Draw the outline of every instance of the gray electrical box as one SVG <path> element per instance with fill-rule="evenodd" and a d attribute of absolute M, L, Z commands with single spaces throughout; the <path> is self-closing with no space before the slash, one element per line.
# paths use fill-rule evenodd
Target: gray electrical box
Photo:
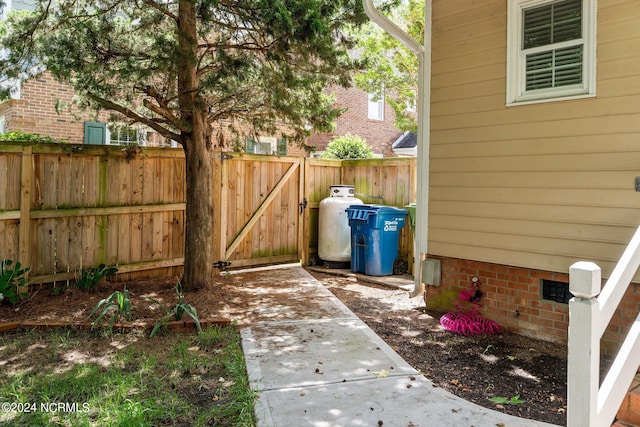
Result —
<path fill-rule="evenodd" d="M 433 286 L 440 286 L 441 282 L 441 261 L 438 259 L 426 259 L 422 261 L 422 267 L 421 278 L 422 282 L 426 285 Z"/>

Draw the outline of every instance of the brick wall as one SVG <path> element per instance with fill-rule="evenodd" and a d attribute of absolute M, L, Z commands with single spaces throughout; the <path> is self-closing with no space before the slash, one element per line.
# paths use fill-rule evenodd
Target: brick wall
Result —
<path fill-rule="evenodd" d="M 80 144 L 84 142 L 84 121 L 94 121 L 107 122 L 111 113 L 104 111 L 100 113 L 80 111 L 72 105 L 74 90 L 68 85 L 57 82 L 49 72 L 45 72 L 24 82 L 21 91 L 21 99 L 17 100 L 12 99 L 0 104 L 0 116 L 5 115 L 5 126 L 7 131 L 20 131 L 28 133 L 37 133 L 41 135 Z M 149 133 L 148 145 L 153 146 L 165 144 L 164 138 L 154 132 Z M 288 155 L 297 156 L 306 156 L 304 150 L 296 145 L 289 145 L 288 150 Z M 218 148 L 229 150 L 232 149 L 228 144 L 222 143 Z M 232 137 L 228 136 L 225 140 L 229 141 Z M 56 105 L 60 106 L 56 112 Z"/>
<path fill-rule="evenodd" d="M 551 280 L 568 283 L 568 273 L 558 273 L 462 259 L 433 257 L 441 260 L 442 272 L 442 285 L 438 287 L 427 287 L 426 302 L 428 308 L 444 312 L 455 309 L 460 289 L 471 289 L 473 277 L 478 277 L 483 294 L 480 301 L 482 315 L 497 322 L 506 330 L 551 342 L 566 343 L 568 338 L 568 304 L 545 300 L 542 297 L 542 279 Z M 640 285 L 632 284 L 603 337 L 602 346 L 605 354 L 615 354 L 640 309 Z"/>
<path fill-rule="evenodd" d="M 83 122 L 87 120 L 95 120 L 95 114 L 82 113 L 72 107 L 72 103 L 74 92 L 72 88 L 55 80 L 48 71 L 41 74 L 23 83 L 21 91 L 21 99 L 8 101 L 10 112 L 6 119 L 6 130 L 41 134 L 73 143 L 83 143 Z M 56 112 L 56 105 L 60 106 Z"/>
<path fill-rule="evenodd" d="M 330 90 L 336 94 L 336 107 L 349 109 L 336 121 L 336 128 L 334 132 L 313 135 L 308 139 L 308 144 L 317 146 L 319 151 L 324 150 L 329 141 L 336 135 L 345 135 L 349 133 L 364 138 L 376 154 L 381 154 L 385 157 L 394 157 L 391 144 L 403 133 L 394 127 L 395 114 L 388 104 L 385 104 L 384 121 L 368 119 L 368 94 L 357 88 L 349 88 L 335 87 Z"/>

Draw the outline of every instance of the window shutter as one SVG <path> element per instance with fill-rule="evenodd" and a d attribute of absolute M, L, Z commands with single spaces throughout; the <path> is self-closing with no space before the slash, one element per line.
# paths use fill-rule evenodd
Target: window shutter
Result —
<path fill-rule="evenodd" d="M 247 137 L 246 142 L 245 152 L 250 153 L 254 153 L 255 149 L 254 148 L 255 142 L 253 138 L 248 138 Z"/>
<path fill-rule="evenodd" d="M 280 155 L 287 155 L 287 144 L 286 140 L 282 139 L 280 139 L 279 141 L 278 139 L 277 150 L 277 154 Z"/>
<path fill-rule="evenodd" d="M 101 145 L 105 145 L 106 141 L 106 124 L 97 122 L 84 122 L 84 144 Z"/>

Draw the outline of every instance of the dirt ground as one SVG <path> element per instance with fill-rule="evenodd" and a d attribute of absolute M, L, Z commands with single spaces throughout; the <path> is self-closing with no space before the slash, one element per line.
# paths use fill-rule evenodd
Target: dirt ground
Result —
<path fill-rule="evenodd" d="M 463 337 L 446 331 L 439 324 L 440 313 L 425 311 L 422 298 L 410 299 L 406 291 L 382 287 L 358 281 L 353 277 L 343 277 L 314 272 L 310 272 L 364 321 L 408 362 L 436 385 L 477 404 L 518 416 L 547 422 L 562 426 L 566 425 L 566 347 L 520 336 L 506 332 L 499 335 Z M 136 321 L 156 322 L 162 315 L 162 309 L 146 298 L 153 298 L 170 307 L 177 302 L 175 287 L 178 278 L 168 278 L 141 280 L 125 283 L 102 283 L 96 290 L 87 292 L 72 288 L 61 287 L 54 292 L 49 288 L 36 289 L 27 300 L 15 307 L 0 304 L 0 323 L 27 320 L 84 322 L 95 305 L 114 291 L 127 288 L 131 296 L 133 314 Z M 185 294 L 185 301 L 197 307 L 199 319 L 226 317 L 240 325 L 246 325 L 261 319 L 261 299 L 243 289 L 243 284 L 235 275 L 222 278 L 214 289 Z M 278 300 L 277 291 L 267 296 L 271 300 Z M 269 287 L 277 287 L 276 283 L 264 283 Z M 251 276 L 244 275 L 242 280 L 247 281 Z"/>
<path fill-rule="evenodd" d="M 566 404 L 567 350 L 566 346 L 544 342 L 507 332 L 497 335 L 462 336 L 444 330 L 438 321 L 443 313 L 426 311 L 424 301 L 419 297 L 410 300 L 406 291 L 383 287 L 359 281 L 352 277 L 341 277 L 310 271 L 314 276 L 365 322 L 410 364 L 436 385 L 479 405 L 521 417 L 542 421 L 562 426 L 566 426 Z M 505 402 L 493 402 L 491 397 Z"/>

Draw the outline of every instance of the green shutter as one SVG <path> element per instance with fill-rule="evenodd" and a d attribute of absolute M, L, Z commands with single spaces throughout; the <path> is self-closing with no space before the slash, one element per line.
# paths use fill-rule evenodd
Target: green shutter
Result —
<path fill-rule="evenodd" d="M 255 143 L 254 139 L 252 138 L 248 138 L 247 137 L 246 142 L 245 152 L 250 153 L 254 153 L 255 149 L 254 147 Z"/>
<path fill-rule="evenodd" d="M 105 145 L 106 141 L 106 124 L 97 122 L 84 122 L 84 144 L 101 145 Z"/>
<path fill-rule="evenodd" d="M 280 155 L 287 155 L 287 144 L 286 140 L 282 139 L 279 139 L 277 145 L 277 154 Z"/>

